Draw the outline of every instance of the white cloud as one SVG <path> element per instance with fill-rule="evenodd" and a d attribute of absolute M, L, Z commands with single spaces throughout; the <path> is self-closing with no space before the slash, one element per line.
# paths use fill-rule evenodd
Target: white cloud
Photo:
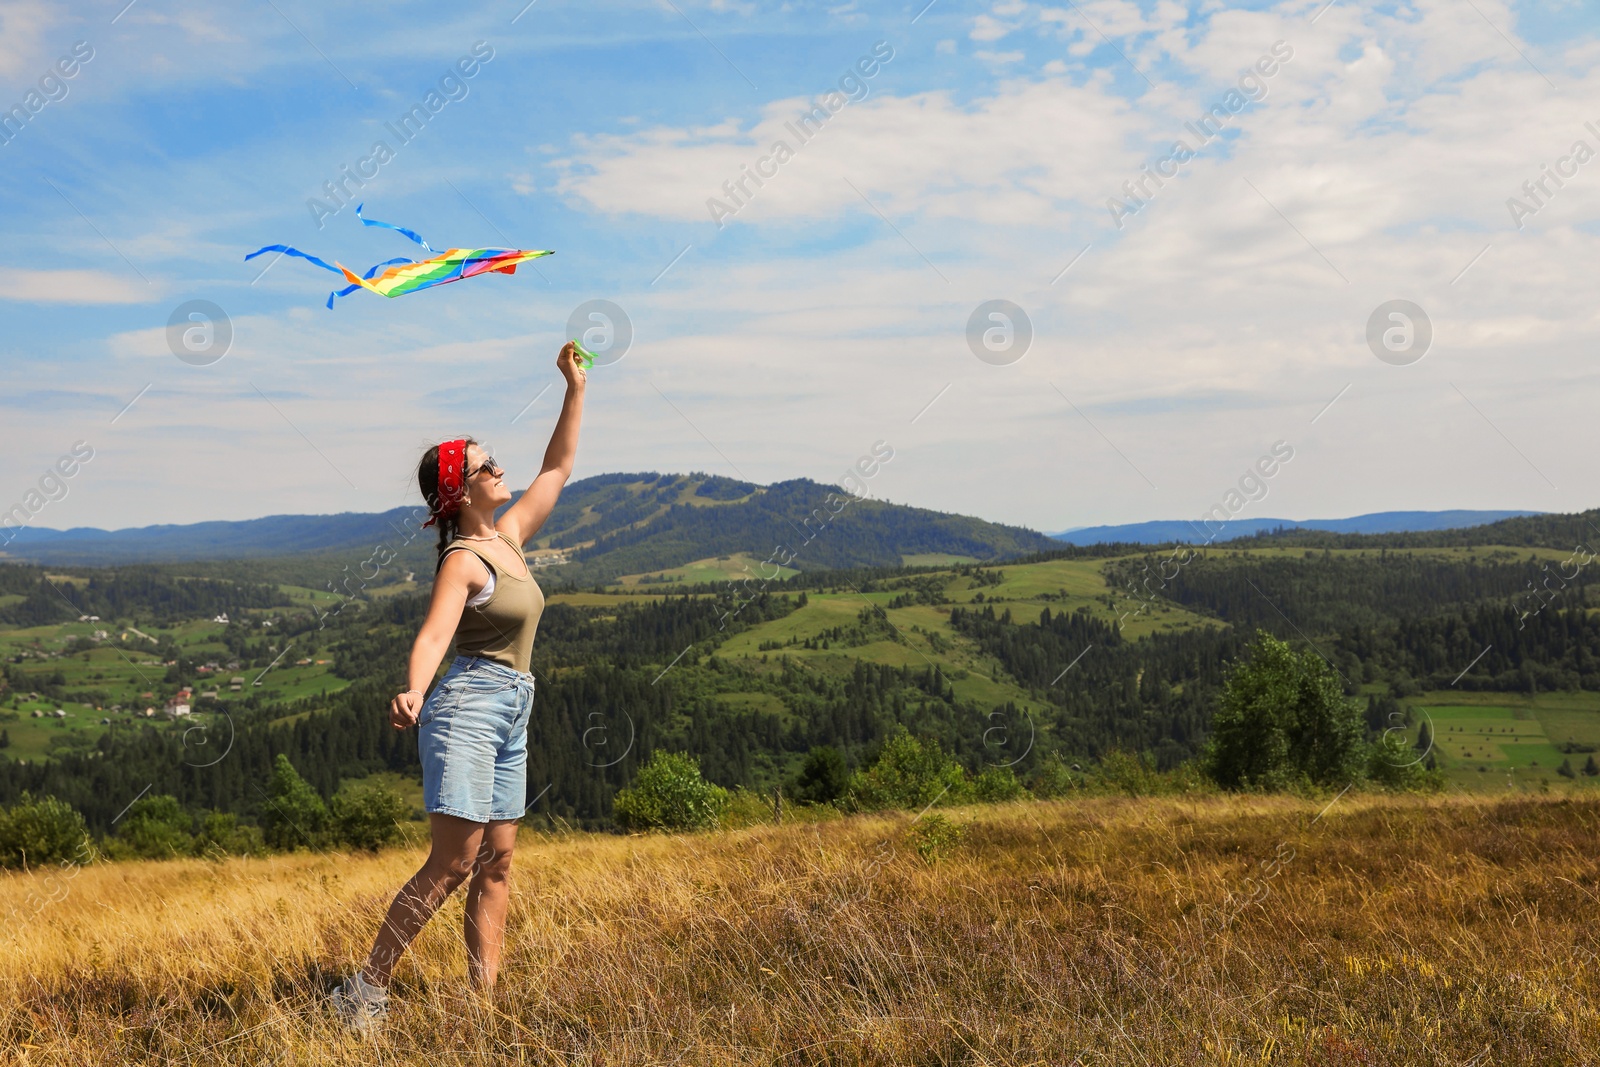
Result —
<path fill-rule="evenodd" d="M 969 38 L 975 41 L 988 42 L 999 40 L 1014 30 L 1017 26 L 1004 23 L 988 15 L 980 14 L 973 19 L 973 27 L 969 33 Z"/>
<path fill-rule="evenodd" d="M 122 275 L 92 270 L 53 270 L 0 268 L 0 299 L 15 301 L 88 305 L 103 304 L 134 304 L 151 302 L 160 298 L 162 292 L 157 288 Z"/>
<path fill-rule="evenodd" d="M 58 25 L 58 6 L 39 0 L 7 0 L 0 8 L 0 75 L 9 80 L 21 77 L 31 80 L 45 72 L 56 57 L 45 50 L 45 36 Z"/>
<path fill-rule="evenodd" d="M 1133 160 L 1124 142 L 1124 123 L 1143 123 L 1097 79 L 1080 87 L 1063 78 L 1022 84 L 964 107 L 943 92 L 871 97 L 843 108 L 810 143 L 801 145 L 786 125 L 800 115 L 808 102 L 798 97 L 769 104 L 757 123 L 743 129 L 731 120 L 713 127 L 682 130 L 659 127 L 626 137 L 606 135 L 581 141 L 576 154 L 561 162 L 556 191 L 608 213 L 634 212 L 668 218 L 711 222 L 706 199 L 726 196 L 719 187 L 782 140 L 798 151 L 754 196 L 736 223 L 834 217 L 858 209 L 861 202 L 844 179 L 866 192 L 883 211 L 920 211 L 969 222 L 1026 225 L 1062 221 L 1078 211 L 1064 201 L 1079 189 L 1111 188 Z"/>

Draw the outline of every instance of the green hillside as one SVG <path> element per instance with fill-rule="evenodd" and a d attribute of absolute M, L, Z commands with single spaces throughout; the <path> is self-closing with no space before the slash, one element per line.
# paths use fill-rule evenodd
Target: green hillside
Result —
<path fill-rule="evenodd" d="M 1052 767 L 1089 766 L 1117 749 L 1164 770 L 1194 759 L 1204 744 L 1223 680 L 1258 628 L 1322 655 L 1365 715 L 1369 738 L 1398 731 L 1459 789 L 1591 788 L 1600 775 L 1600 623 L 1588 592 L 1587 551 L 1557 546 L 1390 546 L 1385 537 L 1347 547 L 1289 545 L 1280 539 L 1193 552 L 1105 546 L 1026 553 L 1026 532 L 862 500 L 777 554 L 733 546 L 772 533 L 822 487 L 624 477 L 589 485 L 529 555 L 572 559 L 536 571 L 550 596 L 532 663 L 540 686 L 531 733 L 534 814 L 604 826 L 613 796 L 658 747 L 690 750 L 715 782 L 764 790 L 790 782 L 813 747 L 834 746 L 859 767 L 899 725 L 936 740 L 972 771 L 1007 766 L 1026 782 Z M 325 797 L 352 776 L 418 773 L 414 733 L 390 730 L 385 714 L 427 603 L 429 569 L 320 589 L 289 560 L 102 568 L 1 566 L 0 803 L 27 789 L 68 798 L 100 830 L 143 788 L 175 795 L 188 805 L 257 815 L 271 758 L 284 752 Z M 1016 554 L 983 564 L 970 559 L 997 549 Z M 190 714 L 167 718 L 166 709 L 186 700 Z M 863 561 L 823 568 L 813 559 Z"/>

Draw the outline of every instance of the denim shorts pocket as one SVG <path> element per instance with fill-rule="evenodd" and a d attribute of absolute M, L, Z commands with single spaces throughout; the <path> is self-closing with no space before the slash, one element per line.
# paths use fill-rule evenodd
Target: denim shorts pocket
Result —
<path fill-rule="evenodd" d="M 449 683 L 453 692 L 475 696 L 486 696 L 499 694 L 517 685 L 515 679 L 508 679 L 494 673 L 482 672 L 472 672 L 459 675 Z"/>
<path fill-rule="evenodd" d="M 424 701 L 418 712 L 416 723 L 418 727 L 424 726 L 435 719 L 442 704 L 449 699 L 449 693 L 442 684 L 435 688 Z"/>

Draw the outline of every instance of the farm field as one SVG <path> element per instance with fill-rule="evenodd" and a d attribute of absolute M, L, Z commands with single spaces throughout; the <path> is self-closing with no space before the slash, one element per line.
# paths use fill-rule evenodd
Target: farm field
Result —
<path fill-rule="evenodd" d="M 690 562 L 678 567 L 619 577 L 615 584 L 625 589 L 646 588 L 659 585 L 729 582 L 767 575 L 771 581 L 786 578 L 800 572 L 795 568 L 779 567 L 774 563 L 762 566 L 764 558 L 744 553 L 737 553 Z M 778 573 L 773 575 L 774 567 Z"/>
<path fill-rule="evenodd" d="M 1600 873 L 1600 796 L 1557 800 L 1524 793 L 1495 798 L 1102 798 L 944 810 L 960 837 L 930 851 L 909 813 L 688 835 L 522 834 L 517 851 L 504 967 L 492 1000 L 465 992 L 461 893 L 447 902 L 398 967 L 388 1025 L 370 1044 L 343 1035 L 321 1010 L 322 993 L 357 964 L 392 893 L 422 859 L 415 847 L 364 855 L 298 853 L 259 859 L 149 861 L 0 876 L 0 907 L 13 916 L 0 943 L 0 1038 L 29 1065 L 193 1063 L 204 1049 L 237 1063 L 418 1064 L 485 1062 L 889 1065 L 917 1063 L 1190 1065 L 1545 1064 L 1585 1062 L 1599 1020 L 1593 897 Z"/>
<path fill-rule="evenodd" d="M 1587 692 L 1525 694 L 1428 692 L 1403 702 L 1415 711 L 1410 733 L 1414 742 L 1425 720 L 1431 724 L 1436 758 L 1453 785 L 1468 789 L 1494 791 L 1511 788 L 1512 780 L 1549 786 L 1600 787 L 1600 777 L 1581 773 L 1590 752 L 1600 751 L 1600 694 Z M 1570 780 L 1556 772 L 1565 760 L 1576 774 Z"/>

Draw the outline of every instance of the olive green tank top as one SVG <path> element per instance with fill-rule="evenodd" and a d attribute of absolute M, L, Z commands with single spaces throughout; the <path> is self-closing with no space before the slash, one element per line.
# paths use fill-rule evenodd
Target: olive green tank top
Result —
<path fill-rule="evenodd" d="M 544 597 L 524 558 L 522 575 L 510 573 L 470 541 L 457 538 L 446 547 L 445 554 L 460 549 L 471 551 L 482 560 L 494 576 L 494 588 L 488 600 L 479 606 L 465 604 L 455 635 L 456 654 L 485 658 L 526 674 L 531 672 L 531 653 L 536 631 L 544 606 Z M 519 558 L 523 557 L 522 549 L 503 533 L 499 537 L 514 549 Z"/>

